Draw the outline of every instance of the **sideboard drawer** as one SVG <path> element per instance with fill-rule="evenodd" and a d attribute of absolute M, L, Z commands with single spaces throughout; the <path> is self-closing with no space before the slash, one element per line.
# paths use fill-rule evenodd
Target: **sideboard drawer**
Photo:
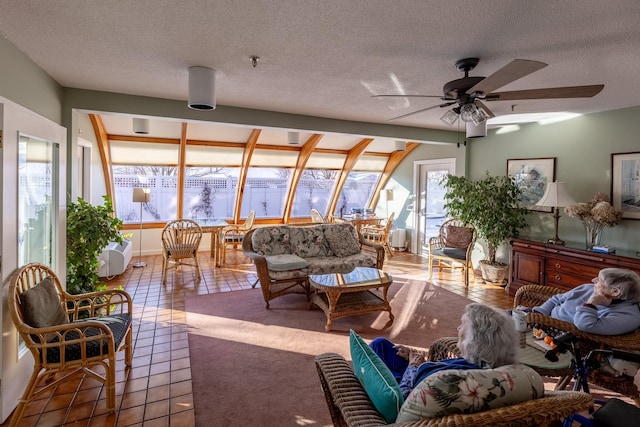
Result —
<path fill-rule="evenodd" d="M 564 270 L 550 268 L 547 270 L 546 285 L 560 288 L 564 290 L 569 290 L 577 286 L 587 283 L 591 283 L 592 277 L 586 279 L 584 275 L 578 274 L 573 274 Z M 597 277 L 597 274 L 593 277 Z"/>
<path fill-rule="evenodd" d="M 552 276 L 551 272 L 570 274 L 587 279 L 581 283 L 587 283 L 591 282 L 591 279 L 597 277 L 602 266 L 594 265 L 587 265 L 570 261 L 566 259 L 562 258 L 549 257 L 546 262 L 547 272 L 549 278 L 553 277 Z"/>

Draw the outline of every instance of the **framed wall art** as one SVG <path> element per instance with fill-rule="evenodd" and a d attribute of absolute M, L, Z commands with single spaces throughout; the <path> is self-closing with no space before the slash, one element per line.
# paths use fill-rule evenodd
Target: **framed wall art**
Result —
<path fill-rule="evenodd" d="M 535 205 L 543 196 L 548 182 L 553 182 L 555 179 L 555 165 L 556 157 L 550 158 L 507 159 L 507 176 L 513 179 L 522 192 L 521 199 L 525 206 L 531 210 L 546 212 L 553 212 L 553 207 L 540 207 Z"/>
<path fill-rule="evenodd" d="M 614 207 L 623 210 L 623 218 L 636 219 L 640 219 L 640 152 L 635 152 L 631 153 L 615 153 L 611 155 L 612 184 L 611 187 L 611 202 Z"/>

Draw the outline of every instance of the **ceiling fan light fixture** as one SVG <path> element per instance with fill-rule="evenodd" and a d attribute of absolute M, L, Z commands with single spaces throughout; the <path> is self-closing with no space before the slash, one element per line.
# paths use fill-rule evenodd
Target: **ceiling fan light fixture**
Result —
<path fill-rule="evenodd" d="M 195 110 L 208 111 L 216 108 L 215 91 L 215 79 L 216 71 L 210 68 L 201 66 L 193 66 L 189 68 L 188 101 L 188 107 Z"/>
<path fill-rule="evenodd" d="M 451 109 L 446 112 L 441 118 L 442 121 L 450 126 L 454 125 L 458 118 L 458 114 L 454 111 L 456 109 Z"/>
<path fill-rule="evenodd" d="M 478 111 L 478 109 L 476 105 L 472 103 L 467 103 L 462 106 L 460 110 L 460 119 L 466 122 L 469 122 L 473 121 L 474 116 L 476 116 Z"/>

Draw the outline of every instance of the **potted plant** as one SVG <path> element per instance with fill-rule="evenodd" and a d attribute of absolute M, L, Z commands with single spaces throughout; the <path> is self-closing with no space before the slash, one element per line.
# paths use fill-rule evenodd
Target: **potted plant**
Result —
<path fill-rule="evenodd" d="M 465 177 L 447 175 L 443 180 L 443 185 L 446 190 L 444 206 L 450 216 L 459 218 L 464 222 L 475 227 L 480 238 L 485 239 L 488 250 L 488 257 L 479 263 L 484 280 L 489 282 L 502 283 L 508 265 L 500 262 L 496 261 L 496 252 L 499 246 L 520 229 L 527 226 L 526 217 L 528 210 L 520 203 L 519 198 L 521 191 L 517 185 L 507 176 L 490 176 L 488 172 L 483 179 L 473 181 Z"/>
<path fill-rule="evenodd" d="M 114 215 L 111 199 L 104 195 L 104 206 L 95 206 L 78 197 L 77 203 L 70 203 L 67 207 L 67 223 L 66 244 L 67 266 L 66 270 L 67 276 L 67 292 L 75 294 L 91 292 L 105 288 L 98 276 L 99 258 L 104 248 L 111 242 L 122 243 L 123 237 L 120 233 L 123 222 Z"/>

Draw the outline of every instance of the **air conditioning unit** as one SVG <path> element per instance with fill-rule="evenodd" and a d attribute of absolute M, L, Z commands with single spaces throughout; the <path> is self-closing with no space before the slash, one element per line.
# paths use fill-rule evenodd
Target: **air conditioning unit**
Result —
<path fill-rule="evenodd" d="M 99 258 L 100 266 L 98 269 L 98 277 L 111 277 L 123 273 L 127 267 L 132 258 L 132 253 L 133 249 L 131 240 L 123 240 L 122 245 L 115 242 L 109 243 L 103 250 Z"/>
<path fill-rule="evenodd" d="M 391 232 L 390 241 L 390 246 L 395 249 L 403 251 L 406 250 L 407 241 L 406 240 L 406 229 L 396 229 Z"/>

